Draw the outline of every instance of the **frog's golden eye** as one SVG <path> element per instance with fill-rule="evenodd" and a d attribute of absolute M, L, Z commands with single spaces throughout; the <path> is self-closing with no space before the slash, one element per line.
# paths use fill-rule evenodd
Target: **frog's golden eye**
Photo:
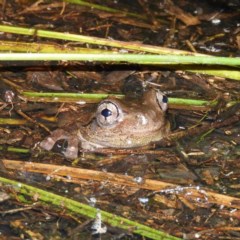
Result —
<path fill-rule="evenodd" d="M 111 127 L 115 124 L 121 119 L 122 113 L 121 108 L 119 108 L 119 106 L 113 102 L 109 101 L 103 101 L 98 107 L 96 115 L 96 119 L 99 125 L 103 127 Z"/>
<path fill-rule="evenodd" d="M 163 111 L 166 111 L 168 107 L 168 100 L 167 96 L 162 93 L 163 92 L 157 91 L 156 96 L 157 100 L 159 105 Z"/>

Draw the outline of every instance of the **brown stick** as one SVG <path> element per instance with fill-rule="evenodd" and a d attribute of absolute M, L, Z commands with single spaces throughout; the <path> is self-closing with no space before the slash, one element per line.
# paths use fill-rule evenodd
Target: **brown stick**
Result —
<path fill-rule="evenodd" d="M 224 205 L 224 206 L 232 208 L 240 209 L 240 198 L 233 197 L 213 192 L 202 188 L 194 187 L 183 187 L 173 184 L 155 180 L 145 179 L 142 182 L 138 183 L 134 177 L 117 174 L 85 169 L 69 167 L 66 166 L 47 164 L 11 160 L 10 160 L 2 160 L 4 164 L 7 169 L 12 169 L 16 170 L 33 172 L 42 173 L 55 176 L 70 176 L 74 178 L 90 180 L 110 182 L 113 184 L 119 184 L 137 188 L 146 189 L 160 192 L 161 193 L 175 194 L 185 198 L 191 201 L 196 204 L 208 206 L 210 204 Z"/>

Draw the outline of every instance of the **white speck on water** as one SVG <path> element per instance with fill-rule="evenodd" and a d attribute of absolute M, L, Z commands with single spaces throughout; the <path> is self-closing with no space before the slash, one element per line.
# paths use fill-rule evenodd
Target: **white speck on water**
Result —
<path fill-rule="evenodd" d="M 223 175 L 228 177 L 229 176 L 235 173 L 233 171 L 229 171 L 231 172 L 224 174 L 223 172 Z"/>
<path fill-rule="evenodd" d="M 132 180 L 134 180 L 134 182 L 139 183 L 139 184 L 143 182 L 143 178 L 141 177 L 136 177 Z"/>
<path fill-rule="evenodd" d="M 211 150 L 215 152 L 219 151 L 217 150 L 219 149 L 215 147 L 214 146 Z"/>
<path fill-rule="evenodd" d="M 128 53 L 128 50 L 122 49 L 121 50 L 120 48 L 119 53 Z"/>
<path fill-rule="evenodd" d="M 76 104 L 83 105 L 87 104 L 86 103 L 86 101 L 79 101 L 77 102 L 76 103 Z"/>
<path fill-rule="evenodd" d="M 209 52 L 217 52 L 215 53 L 220 52 L 221 52 L 221 49 L 219 49 L 213 46 L 208 46 L 210 47 L 204 46 L 200 46 L 200 49 L 203 49 Z"/>
<path fill-rule="evenodd" d="M 48 215 L 44 218 L 47 220 L 51 220 L 51 217 L 52 216 Z M 39 224 L 42 224 L 40 221 Z"/>
<path fill-rule="evenodd" d="M 211 21 L 213 25 L 219 25 L 221 22 L 221 20 L 219 19 L 212 19 Z"/>
<path fill-rule="evenodd" d="M 196 233 L 195 236 L 195 238 L 200 238 L 201 236 L 201 234 L 200 233 Z"/>
<path fill-rule="evenodd" d="M 237 211 L 237 209 L 234 209 L 230 211 L 231 214 Z"/>
<path fill-rule="evenodd" d="M 51 176 L 49 175 L 47 176 L 46 177 L 46 181 L 50 181 L 51 180 Z"/>
<path fill-rule="evenodd" d="M 149 198 L 143 197 L 139 198 L 138 199 L 141 204 L 147 204 L 149 202 Z"/>
<path fill-rule="evenodd" d="M 202 15 L 203 13 L 203 9 L 199 7 L 194 11 L 195 16 L 196 15 Z"/>
<path fill-rule="evenodd" d="M 223 31 L 226 33 L 228 33 L 232 31 L 228 28 L 224 28 Z"/>
<path fill-rule="evenodd" d="M 69 180 L 71 180 L 73 178 L 69 175 L 68 175 L 65 177 Z"/>
<path fill-rule="evenodd" d="M 96 203 L 97 201 L 95 197 L 91 197 L 89 200 L 91 201 L 89 202 Z"/>
<path fill-rule="evenodd" d="M 101 215 L 101 213 L 99 209 L 97 211 L 96 217 L 91 227 L 91 228 L 93 231 L 92 233 L 93 235 L 98 234 L 103 234 L 107 232 L 107 227 L 102 224 Z"/>
<path fill-rule="evenodd" d="M 220 210 L 224 209 L 225 205 L 220 205 Z"/>
<path fill-rule="evenodd" d="M 95 207 L 96 203 L 97 203 L 97 199 L 94 197 L 90 197 L 88 201 L 90 206 Z"/>

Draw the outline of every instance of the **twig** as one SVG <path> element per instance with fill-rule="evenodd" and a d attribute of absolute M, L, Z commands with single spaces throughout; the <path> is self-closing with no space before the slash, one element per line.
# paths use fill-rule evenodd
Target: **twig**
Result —
<path fill-rule="evenodd" d="M 232 208 L 240 209 L 240 199 L 238 198 L 216 193 L 206 189 L 195 187 L 181 187 L 177 185 L 160 181 L 148 179 L 144 179 L 141 183 L 137 182 L 135 178 L 131 176 L 129 176 L 111 173 L 92 170 L 49 164 L 44 164 L 38 163 L 9 160 L 4 159 L 3 162 L 6 168 L 10 169 L 33 172 L 48 174 L 54 173 L 54 175 L 59 176 L 69 176 L 76 179 L 82 179 L 100 181 L 107 181 L 113 184 L 119 184 L 137 188 L 151 190 L 164 193 L 170 193 L 182 196 L 188 199 L 190 199 L 198 204 L 201 198 L 201 204 L 216 204 L 220 206 L 223 205 L 227 207 Z"/>

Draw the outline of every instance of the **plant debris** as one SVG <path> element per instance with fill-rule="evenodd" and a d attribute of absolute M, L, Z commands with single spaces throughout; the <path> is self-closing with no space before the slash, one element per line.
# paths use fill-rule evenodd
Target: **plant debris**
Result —
<path fill-rule="evenodd" d="M 93 237 L 101 239 L 159 239 L 159 235 L 165 239 L 234 239 L 239 236 L 240 206 L 239 188 L 240 170 L 240 127 L 239 68 L 219 65 L 206 66 L 190 64 L 181 66 L 159 65 L 140 65 L 121 62 L 115 64 L 99 63 L 92 61 L 34 61 L 0 61 L 0 170 L 1 174 L 0 211 L 0 235 L 5 239 L 89 239 Z M 238 58 L 240 53 L 239 0 L 183 1 L 168 0 L 164 1 L 78 1 L 42 1 L 34 3 L 12 0 L 1 2 L 0 17 L 2 21 L 0 40 L 1 53 L 11 52 L 72 53 L 89 53 L 100 54 L 109 53 L 160 54 L 169 54 L 199 56 L 207 55 Z M 54 151 L 46 152 L 39 148 L 39 143 L 52 131 L 67 125 L 74 128 L 75 123 L 87 124 L 96 109 L 96 102 L 109 95 L 121 98 L 128 95 L 132 101 L 149 88 L 159 88 L 170 100 L 167 117 L 171 124 L 171 133 L 164 139 L 145 148 L 129 149 L 98 149 L 94 151 L 81 150 L 77 159 L 70 161 L 61 154 L 68 145 L 67 141 L 60 141 L 55 144 Z M 65 35 L 72 38 L 78 35 L 90 38 L 92 43 L 81 41 L 60 39 Z M 31 34 L 4 32 L 3 26 L 25 31 L 31 30 Z M 82 213 L 74 211 L 77 203 L 84 205 L 84 209 L 78 206 Z M 90 94 L 79 100 L 74 94 Z M 119 221 L 118 227 L 112 223 L 115 218 Z M 4 182 L 3 177 L 9 178 L 8 183 Z"/>

